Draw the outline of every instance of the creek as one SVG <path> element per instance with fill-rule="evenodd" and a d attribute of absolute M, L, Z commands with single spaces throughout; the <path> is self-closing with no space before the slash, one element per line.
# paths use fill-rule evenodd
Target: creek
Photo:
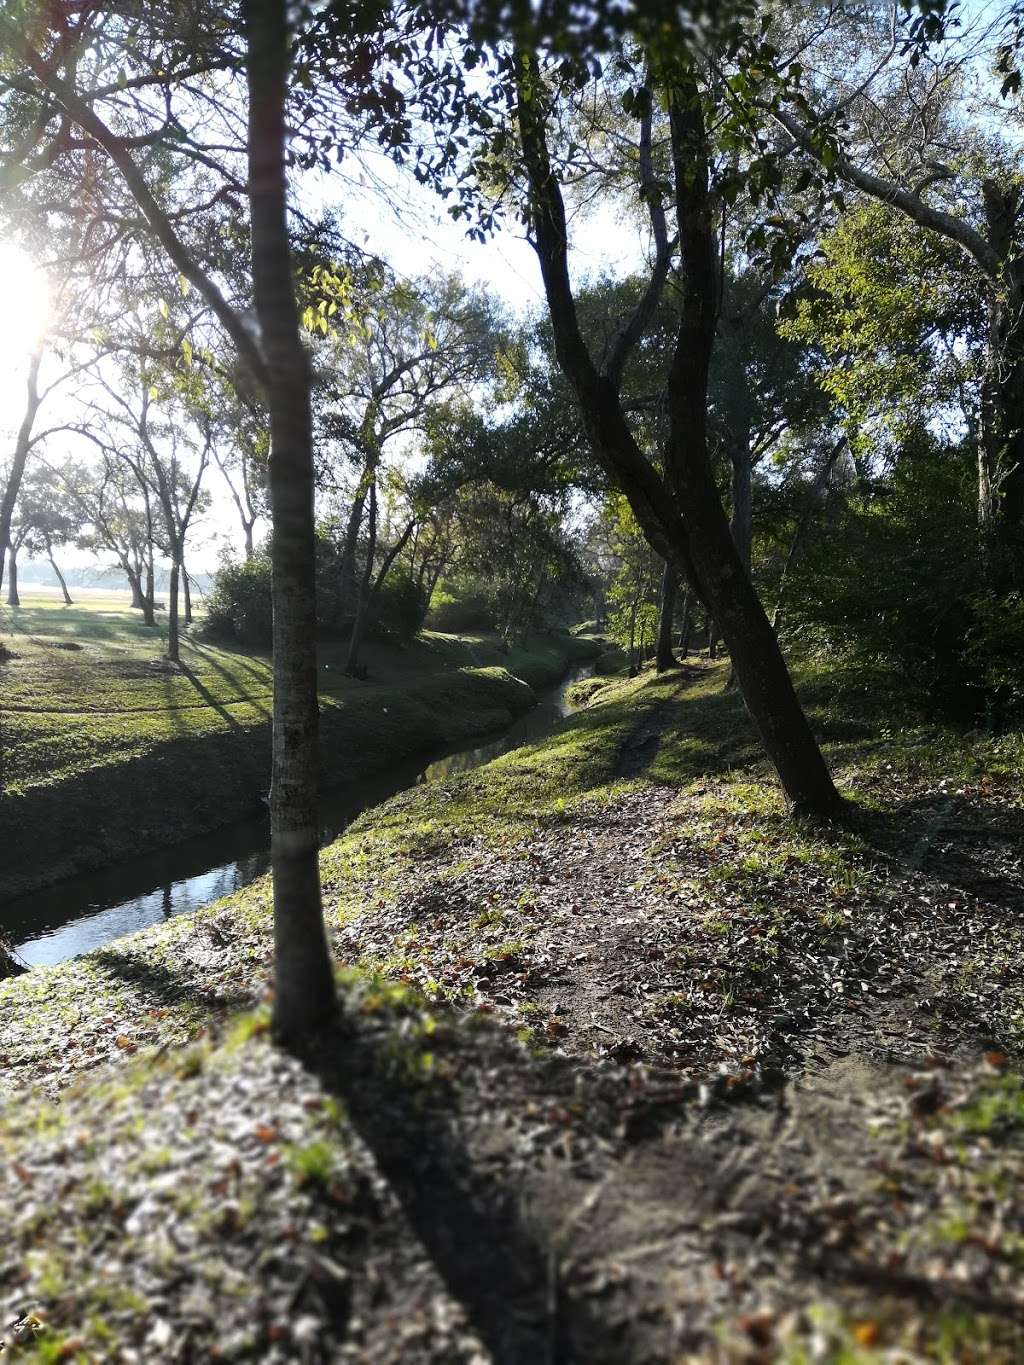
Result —
<path fill-rule="evenodd" d="M 30 966 L 51 965 L 79 955 L 174 915 L 188 914 L 243 887 L 270 870 L 269 821 L 265 812 L 215 831 L 97 871 L 82 874 L 0 905 L 0 932 L 15 946 L 18 956 Z M 324 790 L 321 800 L 321 843 L 330 843 L 361 813 L 403 790 L 424 783 L 436 783 L 478 767 L 511 750 L 547 736 L 573 709 L 566 697 L 571 684 L 592 674 L 593 664 L 574 665 L 558 685 L 538 691 L 538 703 L 499 735 L 482 738 L 469 747 L 407 760 L 342 787 Z"/>

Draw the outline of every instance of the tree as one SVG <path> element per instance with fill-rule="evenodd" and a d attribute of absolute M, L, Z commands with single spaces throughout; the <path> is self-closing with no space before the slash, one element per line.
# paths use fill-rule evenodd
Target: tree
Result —
<path fill-rule="evenodd" d="M 75 541 L 80 548 L 93 550 L 100 549 L 111 553 L 128 581 L 132 594 L 132 606 L 142 610 L 146 625 L 155 626 L 153 591 L 153 516 L 146 486 L 140 487 L 130 468 L 107 451 L 102 456 L 98 467 L 71 460 L 60 464 L 50 461 L 47 466 L 58 482 L 62 495 L 72 508 L 80 529 Z"/>
<path fill-rule="evenodd" d="M 840 804 L 833 783 L 799 704 L 775 636 L 731 538 L 711 469 L 708 448 L 708 374 L 714 339 L 718 289 L 712 228 L 705 107 L 694 66 L 684 57 L 650 69 L 635 97 L 641 117 L 641 194 L 649 208 L 656 253 L 648 287 L 637 310 L 625 320 L 601 368 L 597 365 L 581 333 L 568 267 L 568 234 L 563 197 L 547 141 L 551 97 L 536 59 L 519 50 L 515 55 L 516 118 L 528 184 L 528 212 L 545 286 L 559 362 L 574 388 L 594 455 L 623 490 L 654 549 L 676 563 L 717 620 L 727 641 L 744 698 L 793 807 L 801 812 L 831 815 Z M 669 430 L 663 474 L 638 445 L 620 402 L 623 365 L 643 334 L 664 288 L 672 255 L 666 213 L 649 155 L 654 101 L 661 96 L 667 101 L 677 228 L 684 288 L 669 384 Z"/>
<path fill-rule="evenodd" d="M 350 625 L 353 637 L 349 666 L 355 670 L 373 566 L 364 574 L 365 586 L 357 589 L 356 558 L 358 540 L 368 500 L 376 501 L 383 462 L 390 447 L 425 433 L 454 399 L 487 379 L 498 345 L 498 321 L 492 304 L 481 295 L 468 291 L 454 277 L 403 283 L 375 264 L 360 285 L 361 303 L 347 310 L 346 327 L 320 344 L 320 424 L 336 452 L 356 465 L 356 479 L 342 540 L 340 572 L 339 613 Z M 367 539 L 376 544 L 376 529 Z"/>
<path fill-rule="evenodd" d="M 14 511 L 32 441 L 32 431 L 41 401 L 39 382 L 39 373 L 44 345 L 40 341 L 31 353 L 28 371 L 26 405 L 17 436 L 11 464 L 7 471 L 0 503 L 0 588 L 2 590 L 5 552 L 11 555 L 11 572 L 16 575 L 15 558 L 16 553 L 11 540 L 11 529 Z M 17 588 L 15 580 L 12 596 L 17 601 Z"/>
<path fill-rule="evenodd" d="M 291 43 L 283 0 L 250 0 L 243 6 L 244 52 L 233 45 L 230 27 L 211 13 L 210 34 L 221 40 L 195 52 L 170 39 L 163 15 L 151 15 L 151 26 L 114 20 L 99 30 L 90 9 L 76 18 L 61 14 L 45 58 L 10 17 L 0 15 L 0 34 L 7 54 L 22 63 L 22 87 L 37 96 L 37 113 L 27 153 L 21 146 L 0 161 L 23 166 L 28 155 L 41 148 L 47 169 L 86 150 L 102 152 L 117 172 L 148 234 L 160 245 L 185 282 L 197 290 L 236 349 L 241 362 L 268 402 L 271 431 L 269 470 L 274 572 L 274 752 L 271 796 L 272 856 L 275 905 L 275 1028 L 281 1036 L 293 1036 L 335 1014 L 336 998 L 323 924 L 319 890 L 317 795 L 317 708 L 313 586 L 313 488 L 308 361 L 299 336 L 286 217 L 285 110 Z M 184 236 L 189 220 L 211 214 L 209 193 L 193 196 L 184 215 L 161 204 L 160 191 L 136 160 L 137 151 L 167 141 L 166 102 L 200 73 L 232 68 L 245 73 L 249 107 L 246 146 L 253 278 L 260 335 L 254 337 L 240 308 L 234 307 Z M 187 136 L 166 143 L 209 168 L 217 163 Z M 92 42 L 96 50 L 88 88 L 78 85 L 80 52 Z M 97 74 L 115 49 L 121 72 L 108 86 L 97 81 Z M 242 189 L 224 158 L 225 194 Z M 124 63 L 136 63 L 139 79 L 127 79 Z M 137 137 L 125 129 L 126 121 L 146 129 Z M 96 110 L 108 104 L 117 127 Z M 154 105 L 146 97 L 155 86 L 161 97 Z M 47 159 L 44 151 L 53 138 L 54 153 Z"/>
<path fill-rule="evenodd" d="M 1019 588 L 1024 570 L 1024 333 L 1019 322 L 1024 313 L 1024 198 L 1020 192 L 1020 148 L 963 123 L 961 111 L 953 111 L 969 65 L 977 63 L 976 37 L 960 45 L 947 29 L 924 54 L 907 13 L 900 37 L 881 40 L 882 56 L 865 73 L 858 63 L 848 75 L 833 68 L 829 91 L 817 88 L 812 77 L 814 47 L 790 58 L 767 37 L 762 47 L 768 62 L 745 90 L 748 113 L 773 120 L 784 136 L 775 154 L 799 160 L 897 213 L 919 228 L 954 245 L 968 274 L 979 280 L 987 313 L 978 466 L 978 516 L 993 584 Z M 862 44 L 872 43 L 869 16 L 866 30 L 857 30 Z"/>
<path fill-rule="evenodd" d="M 319 875 L 318 726 L 314 544 L 314 475 L 310 364 L 301 340 L 288 232 L 285 113 L 289 39 L 285 0 L 246 0 L 249 189 L 254 293 L 261 334 L 259 360 L 270 416 L 268 480 L 272 522 L 274 669 L 274 745 L 271 795 L 275 941 L 275 1026 L 280 1036 L 295 1036 L 336 1013 L 336 995 L 323 922 Z"/>
<path fill-rule="evenodd" d="M 56 560 L 56 551 L 77 537 L 83 526 L 73 504 L 62 493 L 61 479 L 53 470 L 44 464 L 39 464 L 31 470 L 23 481 L 17 506 L 16 522 L 11 540 L 11 565 L 10 599 L 12 605 L 17 605 L 16 554 L 22 547 L 33 557 L 45 556 L 49 563 L 59 584 L 65 605 L 73 605 L 66 581 Z"/>

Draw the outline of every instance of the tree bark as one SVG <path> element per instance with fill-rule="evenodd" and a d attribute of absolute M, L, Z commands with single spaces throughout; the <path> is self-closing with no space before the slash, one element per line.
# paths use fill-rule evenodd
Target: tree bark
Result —
<path fill-rule="evenodd" d="M 678 575 L 673 565 L 666 560 L 662 582 L 656 660 L 656 669 L 659 673 L 678 666 L 678 661 L 675 657 L 672 649 L 673 627 L 679 582 Z"/>
<path fill-rule="evenodd" d="M 132 597 L 131 606 L 134 609 L 144 609 L 145 605 L 144 597 L 140 583 L 138 578 L 134 571 L 126 567 L 125 570 L 129 583 Z"/>
<path fill-rule="evenodd" d="M 150 541 L 146 563 L 146 584 L 141 605 L 143 612 L 145 624 L 149 626 L 155 626 L 155 580 L 153 546 Z"/>
<path fill-rule="evenodd" d="M 287 223 L 285 153 L 285 101 L 288 60 L 288 36 L 285 0 L 244 0 L 249 104 L 248 143 L 253 275 L 270 413 L 269 493 L 272 516 L 273 628 L 273 765 L 271 795 L 271 854 L 274 895 L 275 973 L 274 1034 L 291 1040 L 334 1017 L 337 1000 L 323 919 L 319 871 L 318 730 L 315 580 L 314 476 L 309 363 L 301 338 L 292 280 L 292 264 Z"/>
<path fill-rule="evenodd" d="M 377 523 L 377 509 L 376 480 L 370 484 L 368 499 L 368 540 L 366 560 L 363 574 L 361 578 L 345 667 L 345 674 L 356 677 L 358 669 L 358 656 L 365 624 L 365 618 L 369 600 L 376 549 Z"/>
<path fill-rule="evenodd" d="M 644 533 L 657 553 L 673 560 L 716 617 L 730 649 L 744 699 L 794 812 L 830 816 L 841 806 L 832 779 L 801 708 L 775 636 L 733 542 L 711 470 L 707 440 L 707 381 L 717 313 L 717 263 L 711 224 L 707 139 L 699 91 L 691 73 L 682 71 L 669 91 L 673 170 L 684 281 L 680 323 L 670 379 L 670 435 L 666 446 L 664 478 L 640 449 L 626 421 L 617 385 L 597 369 L 580 330 L 568 269 L 568 237 L 564 204 L 546 144 L 544 87 L 535 57 L 516 53 L 517 117 L 530 190 L 532 230 L 542 270 L 559 364 L 575 390 L 587 438 L 599 462 L 626 495 Z M 657 208 L 655 191 L 648 202 Z"/>
<path fill-rule="evenodd" d="M 684 597 L 683 616 L 678 645 L 680 655 L 683 660 L 688 656 L 689 652 L 692 628 L 693 606 L 693 592 L 687 587 Z"/>
<path fill-rule="evenodd" d="M 179 559 L 176 555 L 173 559 L 171 568 L 168 601 L 168 631 L 166 657 L 172 662 L 180 663 L 179 630 L 179 583 L 181 568 Z"/>
<path fill-rule="evenodd" d="M 9 606 L 17 608 L 21 606 L 18 585 L 17 558 L 17 550 L 14 545 L 10 543 L 8 550 L 9 580 L 7 602 Z"/>
<path fill-rule="evenodd" d="M 707 443 L 707 388 L 717 309 L 717 263 L 710 205 L 708 143 L 699 91 L 694 80 L 683 77 L 670 94 L 670 121 L 677 215 L 684 277 L 681 321 L 669 384 L 670 432 L 666 450 L 667 472 L 679 505 L 686 509 L 690 553 L 725 641 L 744 700 L 796 813 L 833 815 L 841 802 L 796 694 L 775 635 L 730 532 L 712 474 Z"/>
<path fill-rule="evenodd" d="M 181 573 L 184 597 L 184 620 L 187 625 L 191 625 L 193 617 L 192 613 L 191 592 L 188 571 L 184 562 L 182 560 Z"/>
<path fill-rule="evenodd" d="M 31 433 L 41 400 L 39 394 L 38 380 L 43 351 L 43 343 L 39 342 L 30 357 L 27 385 L 26 405 L 16 440 L 14 453 L 2 499 L 0 499 L 0 589 L 2 589 L 4 572 L 4 551 L 10 547 L 10 531 L 15 507 L 31 443 Z M 13 567 L 16 560 L 12 552 L 11 561 Z"/>
<path fill-rule="evenodd" d="M 64 604 L 68 606 L 74 605 L 73 600 L 69 593 L 66 581 L 52 554 L 48 556 L 51 567 L 58 581 L 62 592 Z"/>

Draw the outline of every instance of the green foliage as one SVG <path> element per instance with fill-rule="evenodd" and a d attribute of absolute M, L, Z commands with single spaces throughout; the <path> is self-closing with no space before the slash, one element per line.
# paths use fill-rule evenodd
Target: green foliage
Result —
<path fill-rule="evenodd" d="M 241 563 L 227 562 L 219 568 L 208 598 L 204 631 L 210 638 L 239 644 L 252 648 L 269 647 L 272 638 L 271 565 L 269 554 L 260 553 Z"/>
<path fill-rule="evenodd" d="M 817 374 L 824 391 L 860 428 L 875 423 L 898 440 L 929 416 L 938 416 L 945 405 L 975 402 L 970 386 L 976 375 L 984 325 L 981 282 L 957 247 L 915 227 L 899 213 L 880 203 L 869 203 L 845 213 L 833 231 L 821 240 L 820 254 L 807 271 L 808 287 L 796 300 L 792 315 L 780 327 L 783 336 L 816 348 L 822 357 Z"/>
<path fill-rule="evenodd" d="M 865 688 L 898 694 L 920 708 L 971 723 L 983 713 L 986 670 L 974 604 L 979 590 L 980 569 L 972 501 L 970 452 L 941 446 L 924 432 L 915 441 L 905 446 L 890 479 L 867 482 L 827 509 L 789 580 L 784 620 L 789 644 L 834 663 L 845 662 L 859 671 Z M 993 618 L 989 632 L 1003 629 Z"/>
<path fill-rule="evenodd" d="M 495 605 L 478 582 L 467 579 L 457 579 L 440 583 L 432 599 L 427 618 L 432 629 L 448 633 L 493 629 L 495 622 Z"/>
<path fill-rule="evenodd" d="M 370 625 L 375 633 L 396 638 L 403 641 L 411 640 L 423 626 L 426 612 L 422 594 L 416 580 L 407 569 L 392 570 L 371 601 L 372 618 Z"/>

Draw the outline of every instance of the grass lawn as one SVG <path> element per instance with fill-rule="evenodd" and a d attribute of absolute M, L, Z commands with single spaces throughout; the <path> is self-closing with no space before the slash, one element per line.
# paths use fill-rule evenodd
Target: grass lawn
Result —
<path fill-rule="evenodd" d="M 98 866 L 130 848 L 151 847 L 243 815 L 257 804 L 269 781 L 269 746 L 272 686 L 271 662 L 262 654 L 212 645 L 191 632 L 182 636 L 180 668 L 165 661 L 161 629 L 147 628 L 121 597 L 96 595 L 68 609 L 49 596 L 24 594 L 22 609 L 0 608 L 0 639 L 7 653 L 0 663 L 0 840 L 6 835 L 16 854 L 0 872 L 0 889 L 25 888 L 33 870 L 50 866 L 52 880 L 77 866 Z M 321 652 L 320 675 L 323 781 L 345 782 L 394 760 L 500 728 L 532 703 L 531 687 L 556 682 L 569 660 L 595 648 L 567 637 L 546 637 L 505 655 L 493 638 L 424 633 L 405 646 L 369 642 L 363 653 L 368 681 L 343 677 L 344 646 L 328 642 Z"/>

